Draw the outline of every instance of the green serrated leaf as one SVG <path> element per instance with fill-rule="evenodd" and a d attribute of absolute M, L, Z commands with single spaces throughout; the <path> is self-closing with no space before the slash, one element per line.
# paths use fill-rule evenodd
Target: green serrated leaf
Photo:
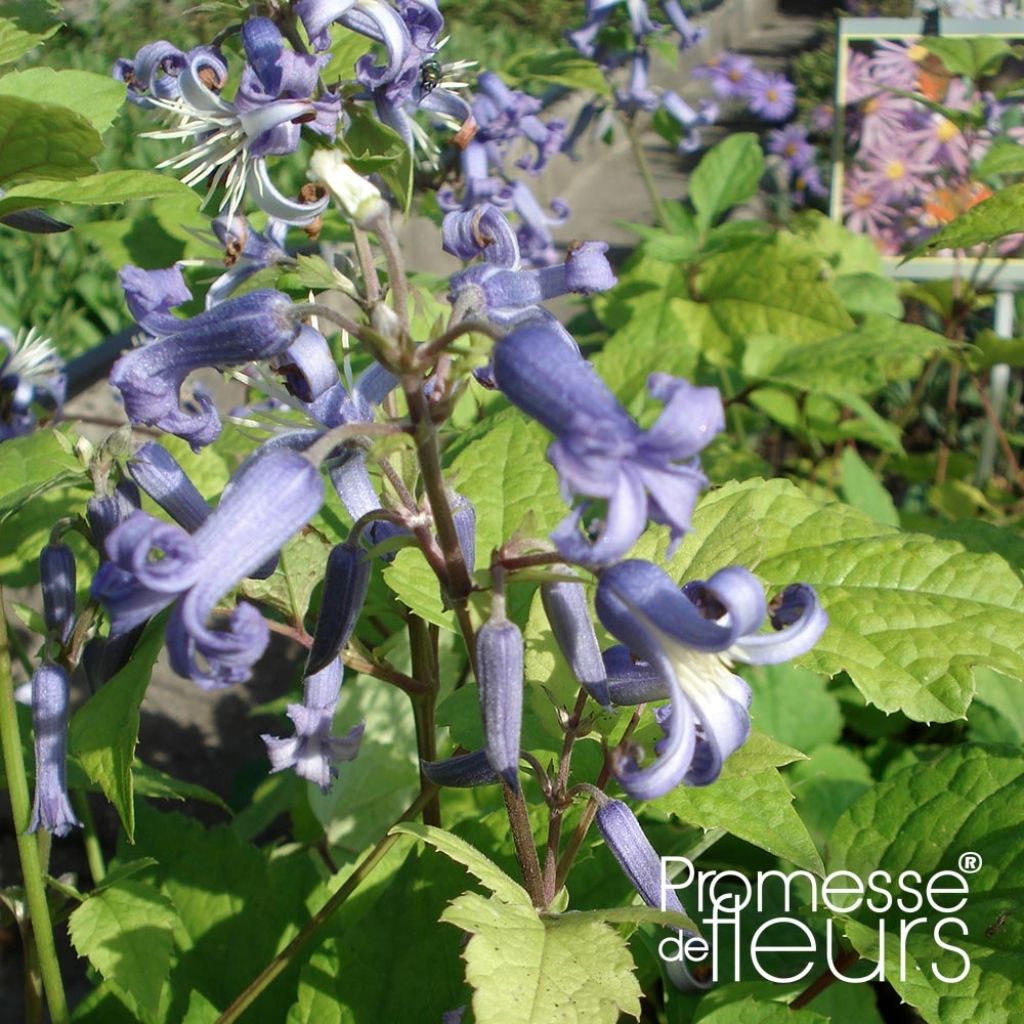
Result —
<path fill-rule="evenodd" d="M 348 162 L 360 174 L 379 173 L 391 190 L 403 212 L 408 212 L 411 201 L 413 182 L 413 159 L 411 149 L 396 132 L 359 107 L 351 112 L 351 124 L 340 145 L 347 155 Z"/>
<path fill-rule="evenodd" d="M 230 810 L 220 797 L 203 786 L 175 778 L 136 759 L 131 767 L 135 794 L 152 799 L 166 799 L 180 801 L 192 799 L 217 806 L 226 811 Z"/>
<path fill-rule="evenodd" d="M 667 291 L 652 291 L 643 295 L 630 319 L 611 336 L 594 359 L 595 368 L 628 410 L 636 414 L 646 400 L 647 382 L 651 373 L 662 372 L 690 378 L 695 375 L 701 353 L 701 338 L 695 337 L 687 318 L 687 302 Z"/>
<path fill-rule="evenodd" d="M 919 43 L 940 59 L 947 69 L 955 75 L 965 75 L 973 80 L 995 73 L 1004 60 L 1013 54 L 1009 43 L 1004 39 L 993 36 L 978 35 L 960 38 L 933 36 L 924 36 Z"/>
<path fill-rule="evenodd" d="M 999 190 L 943 227 L 926 242 L 911 252 L 903 261 L 945 249 L 969 248 L 982 243 L 995 241 L 1005 236 L 1024 230 L 1024 184 L 1016 184 Z"/>
<path fill-rule="evenodd" d="M 321 256 L 304 254 L 299 253 L 297 257 L 298 265 L 293 275 L 299 286 L 316 290 L 339 288 L 348 289 L 352 287 L 352 282 Z"/>
<path fill-rule="evenodd" d="M 727 760 L 721 775 L 711 787 L 698 788 L 681 786 L 651 804 L 656 809 L 677 815 L 682 821 L 708 829 L 720 828 L 761 848 L 820 875 L 824 872 L 820 857 L 806 827 L 792 806 L 793 796 L 776 768 L 804 756 L 753 729 L 746 743 Z"/>
<path fill-rule="evenodd" d="M 175 813 L 160 813 L 142 801 L 138 808 L 137 846 L 119 846 L 120 857 L 153 856 L 160 862 L 153 870 L 162 891 L 172 901 L 181 923 L 175 929 L 175 948 L 170 982 L 165 991 L 163 1019 L 169 1022 L 183 1020 L 193 990 L 199 989 L 212 1004 L 226 1007 L 253 978 L 253 965 L 265 964 L 284 946 L 327 898 L 312 858 L 302 851 L 275 850 L 272 857 L 240 839 L 230 828 L 220 826 L 204 829 L 198 822 Z M 287 970 L 280 983 L 262 993 L 257 1016 L 272 1021 L 285 1020 L 299 972 L 296 964 Z"/>
<path fill-rule="evenodd" d="M 972 740 L 979 742 L 992 742 L 1024 744 L 1024 685 L 1018 680 L 1013 680 L 987 669 L 978 669 L 976 673 L 977 685 L 977 696 L 970 713 L 970 735 Z"/>
<path fill-rule="evenodd" d="M 0 183 L 26 177 L 68 180 L 88 175 L 94 170 L 93 158 L 102 150 L 102 141 L 99 134 L 84 117 L 64 107 L 30 101 L 20 97 L 10 96 L 0 106 Z M 38 203 L 9 206 L 8 200 L 0 200 L 0 215 Z M 34 183 L 45 191 L 46 183 Z"/>
<path fill-rule="evenodd" d="M 478 427 L 467 432 L 453 449 L 453 456 L 446 470 L 456 490 L 472 502 L 476 510 L 477 560 L 481 566 L 489 565 L 490 551 L 518 531 L 529 527 L 530 536 L 547 534 L 566 514 L 567 508 L 560 494 L 556 474 L 543 456 L 552 438 L 548 433 L 514 409 L 508 409 L 488 418 Z"/>
<path fill-rule="evenodd" d="M 1001 138 L 996 138 L 978 164 L 975 172 L 978 177 L 985 178 L 1007 174 L 1017 174 L 1024 173 L 1024 147 L 1011 139 Z"/>
<path fill-rule="evenodd" d="M 477 1024 L 616 1024 L 622 1014 L 639 1018 L 641 991 L 634 974 L 634 963 L 623 938 L 606 924 L 570 915 L 542 919 L 530 905 L 510 904 L 469 893 L 454 899 L 440 919 L 473 934 L 463 954 L 467 967 L 467 979 L 474 988 L 473 1011 Z"/>
<path fill-rule="evenodd" d="M 393 562 L 383 570 L 382 577 L 401 602 L 414 613 L 429 622 L 451 631 L 457 631 L 453 613 L 445 609 L 437 576 L 425 560 L 420 549 L 405 549 L 399 551 Z"/>
<path fill-rule="evenodd" d="M 717 218 L 752 195 L 756 189 L 764 170 L 764 158 L 757 135 L 753 133 L 735 133 L 711 148 L 703 157 L 690 177 L 690 198 L 696 210 L 699 230 L 704 233 Z"/>
<path fill-rule="evenodd" d="M 362 906 L 350 900 L 328 928 L 334 933 L 312 960 L 300 983 L 295 1013 L 321 1006 L 325 1016 L 296 1016 L 296 1021 L 317 1024 L 336 1020 L 341 1024 L 363 1024 L 367 1022 L 441 1021 L 443 1013 L 469 1001 L 458 956 L 461 936 L 438 922 L 445 904 L 466 877 L 460 867 L 423 849 L 413 849 L 397 860 L 397 871 L 382 879 L 380 873 L 388 867 L 377 868 L 373 880 L 376 884 L 372 893 L 361 892 Z"/>
<path fill-rule="evenodd" d="M 0 76 L 0 96 L 20 98 L 30 100 L 43 96 L 47 103 L 69 109 L 85 118 L 97 132 L 102 133 L 111 125 L 125 98 L 126 89 L 124 84 L 111 76 L 80 70 L 57 70 L 47 67 L 36 67 Z"/>
<path fill-rule="evenodd" d="M 829 1018 L 807 1009 L 793 1010 L 785 1003 L 764 1001 L 748 997 L 740 1001 L 728 1003 L 705 1014 L 698 1012 L 694 1024 L 764 1024 L 827 1024 Z"/>
<path fill-rule="evenodd" d="M 331 59 L 321 72 L 322 80 L 329 84 L 339 81 L 351 81 L 355 75 L 355 65 L 359 58 L 370 51 L 373 46 L 372 41 L 366 36 L 351 30 L 335 22 L 329 26 L 331 44 L 328 50 Z"/>
<path fill-rule="evenodd" d="M 902 318 L 903 306 L 899 296 L 898 286 L 893 279 L 874 273 L 838 274 L 832 281 L 833 288 L 841 297 L 848 312 L 855 315 L 875 314 L 898 318 Z"/>
<path fill-rule="evenodd" d="M 854 323 L 838 294 L 823 278 L 821 258 L 810 251 L 806 243 L 794 236 L 780 233 L 769 241 L 755 243 L 738 250 L 712 257 L 703 263 L 697 279 L 697 294 L 714 324 L 735 352 L 741 352 L 751 337 L 768 334 L 786 338 L 793 344 L 819 341 L 853 329 Z"/>
<path fill-rule="evenodd" d="M 138 643 L 128 664 L 90 698 L 74 715 L 70 724 L 69 749 L 92 781 L 98 784 L 117 810 L 129 841 L 134 840 L 135 814 L 132 767 L 139 726 L 139 707 L 145 694 L 156 659 L 163 645 L 166 614 L 149 623 Z"/>
<path fill-rule="evenodd" d="M 48 16 L 53 7 L 47 3 L 18 4 L 7 3 L 0 5 L 0 64 L 11 63 L 54 34 L 60 27 L 60 21 Z"/>
<path fill-rule="evenodd" d="M 1024 677 L 1024 588 L 1017 573 L 999 556 L 975 554 L 962 544 L 880 525 L 848 506 L 811 499 L 789 482 L 752 480 L 726 486 L 704 498 L 694 517 L 694 529 L 667 567 L 673 578 L 706 578 L 723 565 L 744 564 L 774 587 L 802 580 L 814 586 L 830 618 L 829 628 L 803 664 L 830 675 L 846 670 L 864 697 L 886 712 L 898 710 L 919 721 L 951 721 L 963 716 L 973 696 L 973 666 L 983 663 L 1010 676 Z M 647 533 L 635 550 L 637 556 L 663 560 L 668 537 L 660 530 Z"/>
<path fill-rule="evenodd" d="M 847 935 L 865 958 L 884 960 L 886 981 L 930 1024 L 949 1024 L 951 1020 L 998 1024 L 1013 1024 L 1024 1016 L 1024 989 L 1020 985 L 1020 952 L 1024 944 L 1024 921 L 1019 913 L 1019 896 L 1024 886 L 1024 861 L 1020 856 L 1019 837 L 1024 826 L 1024 759 L 1019 748 L 961 745 L 899 772 L 873 787 L 843 813 L 829 842 L 829 870 L 847 870 L 864 879 L 881 866 L 890 874 L 893 899 L 905 895 L 896 882 L 902 871 L 914 871 L 926 879 L 940 871 L 960 872 L 970 887 L 964 906 L 951 915 L 963 925 L 943 929 L 943 941 L 962 950 L 971 963 L 968 974 L 957 982 L 941 981 L 936 971 L 948 978 L 958 978 L 965 966 L 962 954 L 939 947 L 932 932 L 938 920 L 946 916 L 925 905 L 920 912 L 928 922 L 910 931 L 901 943 L 898 922 L 918 915 L 894 911 L 880 921 L 865 908 L 847 923 Z M 884 957 L 878 947 L 880 925 L 886 934 Z M 958 897 L 936 896 L 947 907 Z M 901 971 L 901 952 L 906 954 L 905 970 Z"/>
<path fill-rule="evenodd" d="M 68 925 L 72 943 L 80 956 L 85 956 L 104 978 L 115 984 L 132 998 L 146 1020 L 152 1019 L 159 1005 L 161 993 L 170 971 L 172 947 L 172 932 L 178 920 L 173 904 L 154 886 L 139 882 L 122 880 L 91 895 L 71 914 Z"/>
<path fill-rule="evenodd" d="M 246 579 L 239 588 L 245 596 L 265 603 L 277 610 L 291 623 L 301 623 L 304 619 L 313 590 L 323 578 L 327 561 L 332 545 L 330 540 L 313 526 L 306 526 L 281 550 L 275 571 L 265 579 Z"/>
<path fill-rule="evenodd" d="M 499 867 L 463 839 L 443 829 L 414 822 L 405 822 L 394 825 L 390 834 L 401 834 L 413 836 L 466 867 L 478 880 L 504 902 L 530 906 L 530 895 Z"/>
<path fill-rule="evenodd" d="M 0 216 L 24 209 L 64 204 L 85 206 L 119 204 L 134 200 L 191 195 L 198 207 L 199 196 L 176 179 L 151 171 L 116 171 L 88 174 L 91 164 L 83 173 L 89 175 L 73 181 L 38 181 L 11 187 L 0 201 Z"/>
<path fill-rule="evenodd" d="M 586 920 L 614 924 L 651 924 L 700 933 L 699 927 L 687 916 L 674 911 L 665 911 L 639 904 L 629 906 L 582 911 L 567 911 L 556 914 L 544 914 L 545 918 L 565 920 Z"/>
<path fill-rule="evenodd" d="M 812 751 L 809 759 L 794 766 L 791 771 L 792 786 L 795 796 L 795 806 L 820 850 L 824 850 L 828 839 L 843 811 L 867 790 L 872 783 L 870 770 L 864 760 L 849 748 L 826 743 Z"/>
<path fill-rule="evenodd" d="M 844 449 L 841 459 L 841 488 L 843 498 L 854 507 L 864 512 L 877 522 L 887 525 L 898 526 L 900 522 L 898 512 L 889 493 L 854 448 L 849 447 Z"/>
<path fill-rule="evenodd" d="M 62 485 L 75 478 L 85 476 L 85 470 L 77 458 L 67 452 L 54 430 L 46 429 L 5 441 L 0 452 L 0 522 L 26 502 L 52 488 Z"/>
<path fill-rule="evenodd" d="M 570 49 L 561 49 L 554 51 L 533 51 L 516 55 L 505 68 L 505 73 L 516 82 L 528 82 L 548 83 L 596 93 L 600 95 L 611 95 L 610 85 L 596 63 L 581 56 L 577 51 Z"/>
<path fill-rule="evenodd" d="M 902 323 L 891 317 L 867 316 L 855 330 L 809 342 L 779 335 L 751 337 L 743 359 L 743 373 L 750 378 L 768 380 L 798 389 L 832 396 L 853 394 L 870 395 L 881 389 L 888 381 L 911 378 L 919 373 L 922 361 L 938 351 L 948 348 L 948 342 L 941 335 L 916 325 Z"/>
<path fill-rule="evenodd" d="M 779 741 L 800 750 L 809 751 L 822 744 L 838 740 L 842 729 L 843 721 L 837 698 L 827 690 L 825 681 L 821 676 L 789 663 L 748 668 L 744 672 L 754 695 L 751 711 L 754 723 L 758 729 Z"/>

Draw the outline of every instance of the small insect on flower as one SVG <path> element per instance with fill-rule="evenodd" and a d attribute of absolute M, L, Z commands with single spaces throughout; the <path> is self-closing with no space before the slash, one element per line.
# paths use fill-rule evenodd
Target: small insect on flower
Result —
<path fill-rule="evenodd" d="M 440 83 L 442 76 L 442 67 L 439 61 L 432 59 L 428 59 L 421 64 L 420 69 L 420 88 L 423 96 L 429 95 Z"/>

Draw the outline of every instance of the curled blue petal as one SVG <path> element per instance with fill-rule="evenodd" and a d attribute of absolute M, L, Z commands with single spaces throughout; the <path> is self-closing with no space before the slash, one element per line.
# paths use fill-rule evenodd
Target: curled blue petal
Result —
<path fill-rule="evenodd" d="M 133 422 L 159 427 L 184 438 L 197 450 L 217 437 L 220 430 L 220 418 L 207 395 L 197 395 L 198 410 L 190 411 L 181 408 L 179 392 L 186 375 L 202 367 L 240 364 L 273 356 L 283 351 L 298 336 L 299 326 L 291 313 L 292 303 L 285 294 L 271 290 L 258 290 L 228 301 L 181 324 L 177 331 L 120 357 L 110 371 L 110 382 L 121 391 L 127 415 Z"/>
<path fill-rule="evenodd" d="M 809 651 L 817 642 L 827 627 L 829 620 L 813 588 L 805 584 L 794 584 L 785 589 L 770 610 L 771 620 L 777 633 L 747 635 L 732 645 L 729 654 L 739 660 L 753 665 L 776 664 L 793 659 Z"/>
<path fill-rule="evenodd" d="M 302 325 L 296 339 L 273 361 L 273 368 L 283 376 L 288 391 L 303 402 L 312 402 L 340 381 L 338 368 L 327 341 L 320 332 L 307 325 Z"/>
<path fill-rule="evenodd" d="M 170 313 L 171 309 L 190 300 L 193 296 L 186 284 L 180 267 L 176 264 L 168 268 L 153 270 L 147 270 L 127 264 L 119 272 L 119 279 L 125 293 L 126 303 L 133 317 L 147 334 L 156 337 L 174 333 L 184 325 L 184 321 Z"/>
<path fill-rule="evenodd" d="M 481 256 L 490 264 L 508 269 L 515 269 L 519 262 L 519 251 L 517 235 L 505 215 L 492 204 L 484 203 L 467 211 L 458 210 L 447 213 L 442 224 L 443 250 L 464 261 L 469 261 Z"/>
<path fill-rule="evenodd" d="M 767 663 L 805 652 L 818 639 L 827 621 L 812 588 L 800 584 L 787 589 L 776 603 L 772 623 L 781 631 L 771 636 L 757 632 L 768 611 L 762 587 L 747 570 L 733 566 L 719 571 L 706 581 L 692 581 L 679 590 L 661 568 L 636 559 L 618 564 L 601 574 L 595 607 L 602 622 L 626 647 L 606 654 L 614 701 L 632 703 L 668 695 L 671 705 L 657 710 L 658 719 L 668 735 L 656 747 L 657 760 L 638 777 L 635 758 L 620 755 L 615 767 L 624 788 L 633 795 L 650 794 L 676 776 L 690 786 L 708 785 L 717 778 L 726 759 L 746 740 L 750 727 L 751 691 L 745 682 L 729 670 L 733 659 Z M 649 779 L 663 765 L 654 785 Z M 687 757 L 679 752 L 689 745 Z"/>
<path fill-rule="evenodd" d="M 168 625 L 167 642 L 170 661 L 175 671 L 209 690 L 248 680 L 252 665 L 259 659 L 270 637 L 267 627 L 256 607 L 242 602 L 230 614 L 223 630 L 209 624 L 216 605 L 246 576 L 263 564 L 315 515 L 323 502 L 323 482 L 316 468 L 305 456 L 281 447 L 254 461 L 234 478 L 232 486 L 223 496 L 217 510 L 192 537 L 202 556 L 201 576 L 177 604 Z"/>

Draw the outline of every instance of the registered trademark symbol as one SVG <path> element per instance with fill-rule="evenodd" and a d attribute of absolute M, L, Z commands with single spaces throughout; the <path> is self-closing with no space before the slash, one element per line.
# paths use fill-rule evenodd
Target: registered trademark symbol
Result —
<path fill-rule="evenodd" d="M 958 865 L 961 872 L 965 874 L 972 874 L 977 873 L 981 869 L 983 862 L 981 855 L 975 852 L 968 851 L 961 854 L 958 859 Z"/>

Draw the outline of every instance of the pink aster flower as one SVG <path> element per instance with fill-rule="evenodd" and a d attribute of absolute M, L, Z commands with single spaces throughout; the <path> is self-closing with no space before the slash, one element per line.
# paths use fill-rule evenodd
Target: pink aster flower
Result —
<path fill-rule="evenodd" d="M 808 130 L 802 125 L 795 122 L 779 129 L 775 129 L 768 133 L 767 147 L 770 153 L 781 157 L 792 170 L 798 170 L 813 163 L 816 153 L 816 148 L 808 139 Z"/>
<path fill-rule="evenodd" d="M 853 104 L 858 103 L 878 90 L 878 83 L 872 75 L 871 61 L 865 53 L 858 51 L 853 51 L 850 55 L 847 67 L 846 82 L 846 95 L 848 103 Z"/>
<path fill-rule="evenodd" d="M 880 198 L 893 202 L 908 199 L 924 191 L 929 185 L 929 175 L 935 168 L 931 165 L 910 154 L 891 151 L 887 153 L 870 154 L 868 158 L 868 170 L 865 179 L 871 182 Z"/>
<path fill-rule="evenodd" d="M 927 51 L 918 44 L 882 39 L 876 43 L 874 52 L 870 59 L 870 68 L 872 77 L 878 84 L 909 91 L 914 89 L 917 81 L 918 64 Z"/>
<path fill-rule="evenodd" d="M 986 144 L 978 139 L 973 147 L 955 122 L 936 111 L 930 112 L 923 127 L 909 134 L 906 139 L 908 145 L 915 147 L 915 159 L 922 162 L 947 168 L 962 176 L 967 173 L 972 155 L 978 159 L 983 153 Z M 961 80 L 955 79 L 950 84 L 944 105 L 956 110 L 968 110 L 972 106 L 967 88 Z"/>
<path fill-rule="evenodd" d="M 789 117 L 795 109 L 795 85 L 780 73 L 754 71 L 748 77 L 747 82 L 746 97 L 750 111 L 765 120 L 780 121 Z"/>
<path fill-rule="evenodd" d="M 756 72 L 750 58 L 741 55 L 726 52 L 708 60 L 705 64 L 692 71 L 692 78 L 707 80 L 713 92 L 721 99 L 741 99 L 746 97 L 749 77 Z"/>
<path fill-rule="evenodd" d="M 897 212 L 887 201 L 879 196 L 875 183 L 859 167 L 848 168 L 844 181 L 843 198 L 843 211 L 847 228 L 853 232 L 866 234 L 875 239 L 879 238 L 881 230 L 891 224 Z"/>
<path fill-rule="evenodd" d="M 864 100 L 861 105 L 862 120 L 860 132 L 861 148 L 867 150 L 889 150 L 898 145 L 906 130 L 908 117 L 912 114 L 914 107 L 912 101 L 883 91 L 875 93 Z"/>

